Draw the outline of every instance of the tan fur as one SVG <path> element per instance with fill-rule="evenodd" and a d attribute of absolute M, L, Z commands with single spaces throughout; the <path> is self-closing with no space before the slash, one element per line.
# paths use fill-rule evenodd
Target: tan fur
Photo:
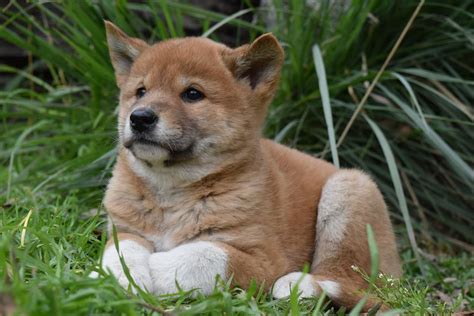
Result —
<path fill-rule="evenodd" d="M 356 170 L 338 170 L 329 163 L 261 138 L 261 130 L 267 107 L 275 92 L 283 59 L 283 50 L 272 35 L 264 35 L 253 43 L 234 50 L 205 38 L 191 38 L 171 40 L 148 46 L 139 40 L 124 38 L 124 34 L 109 22 L 107 27 L 112 59 L 117 73 L 117 83 L 121 89 L 119 119 L 120 142 L 118 159 L 103 202 L 111 220 L 121 234 L 118 238 L 128 238 L 132 235 L 149 242 L 158 253 L 192 241 L 210 241 L 226 250 L 229 258 L 228 273 L 233 275 L 235 283 L 245 288 L 254 279 L 270 288 L 279 277 L 294 271 L 300 271 L 306 263 L 312 265 L 311 272 L 315 280 L 335 280 L 341 285 L 343 294 L 332 299 L 351 308 L 362 295 L 357 291 L 367 286 L 351 268 L 353 264 L 370 272 L 370 264 L 365 225 L 372 224 L 380 251 L 382 271 L 397 276 L 401 274 L 394 236 L 384 201 L 376 186 L 368 176 Z M 169 147 L 193 145 L 193 154 L 175 160 L 143 161 L 123 145 L 126 120 L 133 108 L 141 106 L 151 107 L 159 116 L 160 124 L 166 125 L 165 139 L 169 139 Z M 336 176 L 342 185 L 341 200 L 337 201 L 346 216 L 343 234 L 318 233 L 316 227 L 324 232 L 326 222 L 339 216 L 339 209 L 332 210 L 332 193 L 323 199 L 329 208 L 327 218 L 317 224 L 318 207 L 325 184 Z M 118 60 L 115 40 L 141 51 L 126 74 Z M 195 104 L 184 104 L 178 96 L 190 83 L 205 93 L 205 99 Z M 146 86 L 147 94 L 140 100 L 135 99 L 135 91 L 141 84 Z"/>

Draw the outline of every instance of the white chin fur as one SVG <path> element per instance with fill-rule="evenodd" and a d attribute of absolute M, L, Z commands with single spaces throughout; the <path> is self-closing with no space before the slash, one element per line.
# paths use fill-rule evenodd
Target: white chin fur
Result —
<path fill-rule="evenodd" d="M 145 160 L 151 163 L 157 163 L 162 162 L 168 158 L 169 154 L 168 150 L 158 146 L 149 145 L 137 143 L 134 143 L 131 148 L 128 149 L 130 155 L 132 155 L 137 159 Z M 129 142 L 133 137 L 133 133 L 130 127 L 130 121 L 128 117 L 124 123 L 123 131 L 120 133 L 121 137 L 121 143 L 123 144 Z M 153 137 L 155 138 L 159 138 L 158 128 L 155 129 Z"/>
<path fill-rule="evenodd" d="M 137 159 L 143 160 L 148 162 L 152 164 L 160 164 L 169 158 L 169 151 L 159 146 L 150 145 L 135 143 L 132 148 L 129 149 L 129 152 Z"/>

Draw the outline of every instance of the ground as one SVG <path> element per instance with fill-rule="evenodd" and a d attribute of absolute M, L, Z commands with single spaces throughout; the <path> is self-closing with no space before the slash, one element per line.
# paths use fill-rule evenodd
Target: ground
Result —
<path fill-rule="evenodd" d="M 341 315 L 345 311 L 334 306 L 326 299 L 305 299 L 299 302 L 295 295 L 285 300 L 274 300 L 255 286 L 246 291 L 230 288 L 224 283 L 218 280 L 215 292 L 209 297 L 192 298 L 188 292 L 157 298 L 145 293 L 134 294 L 121 288 L 113 277 L 100 272 L 104 276 L 95 280 L 88 277 L 91 271 L 99 271 L 98 262 L 105 243 L 105 219 L 99 202 L 81 203 L 81 192 L 72 192 L 66 196 L 50 195 L 36 196 L 28 186 L 20 188 L 15 188 L 9 202 L 3 200 L 0 251 L 0 291 L 4 306 L 32 315 L 61 314 L 101 314 L 106 313 L 131 315 L 176 312 L 181 315 L 208 313 L 217 315 L 225 312 L 229 314 L 316 314 L 324 312 Z M 453 311 L 474 309 L 474 280 L 473 258 L 467 254 L 454 257 L 441 257 L 424 258 L 423 265 L 426 276 L 422 276 L 410 250 L 402 249 L 405 277 L 402 281 L 380 276 L 385 286 L 374 289 L 374 293 L 395 309 L 410 313 L 448 314 Z"/>

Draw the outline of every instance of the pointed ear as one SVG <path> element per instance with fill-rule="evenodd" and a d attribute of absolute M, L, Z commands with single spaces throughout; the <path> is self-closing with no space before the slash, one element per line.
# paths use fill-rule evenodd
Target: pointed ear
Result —
<path fill-rule="evenodd" d="M 257 38 L 254 42 L 249 45 L 245 45 L 235 49 L 231 53 L 224 57 L 224 61 L 237 79 L 247 80 L 253 90 L 263 83 L 277 83 L 284 59 L 284 51 L 276 38 L 270 33 L 266 33 Z"/>
<path fill-rule="evenodd" d="M 115 72 L 117 83 L 120 86 L 128 75 L 132 65 L 135 60 L 144 49 L 148 47 L 148 44 L 141 40 L 136 38 L 130 38 L 125 33 L 112 23 L 104 20 L 105 24 L 107 41 L 112 64 Z"/>

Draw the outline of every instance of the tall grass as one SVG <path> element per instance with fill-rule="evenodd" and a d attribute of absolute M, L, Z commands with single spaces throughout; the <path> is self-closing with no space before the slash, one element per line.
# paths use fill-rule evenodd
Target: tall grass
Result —
<path fill-rule="evenodd" d="M 247 30 L 254 36 L 266 29 L 263 21 L 253 24 L 240 20 L 240 16 L 255 9 L 247 9 L 228 18 L 181 2 L 164 1 L 143 3 L 129 3 L 125 1 L 66 1 L 62 4 L 34 2 L 24 7 L 14 1 L 9 8 L 1 13 L 0 37 L 28 51 L 33 57 L 31 65 L 23 70 L 1 65 L 0 71 L 14 75 L 0 94 L 1 136 L 0 159 L 9 167 L 1 170 L 1 176 L 8 179 L 7 194 L 9 198 L 12 185 L 30 185 L 38 192 L 61 189 L 65 190 L 91 188 L 82 192 L 97 202 L 113 161 L 116 90 L 105 44 L 103 19 L 112 20 L 131 35 L 149 38 L 153 41 L 184 35 L 183 18 L 190 17 L 199 20 L 206 35 L 218 40 L 215 30 L 225 22 Z M 473 84 L 472 78 L 473 18 L 471 1 L 458 1 L 455 5 L 441 1 L 428 1 L 425 5 L 364 106 L 364 113 L 376 123 L 387 137 L 408 194 L 408 207 L 416 229 L 437 238 L 453 241 L 459 245 L 474 240 L 471 231 L 474 220 L 472 209 L 473 161 Z M 326 158 L 330 145 L 321 99 L 311 46 L 318 44 L 326 73 L 325 83 L 330 99 L 335 135 L 340 135 L 353 112 L 415 8 L 417 1 L 394 2 L 377 0 L 353 1 L 347 11 L 335 16 L 330 1 L 322 1 L 317 9 L 308 10 L 301 1 L 275 2 L 276 25 L 272 30 L 285 47 L 287 56 L 280 89 L 271 109 L 265 131 L 266 136 Z M 388 201 L 395 219 L 401 219 L 400 206 L 384 156 L 370 126 L 359 117 L 338 150 L 342 166 L 363 168 L 376 178 Z"/>
<path fill-rule="evenodd" d="M 36 273 L 32 267 L 38 265 L 43 273 L 63 275 L 43 263 L 54 261 L 53 255 L 78 255 L 76 266 L 70 260 L 54 262 L 58 268 L 86 270 L 92 266 L 79 248 L 94 256 L 102 241 L 96 228 L 103 220 L 97 217 L 81 223 L 79 216 L 100 207 L 100 199 L 115 158 L 117 90 L 107 52 L 103 20 L 111 20 L 130 34 L 154 41 L 185 35 L 184 20 L 190 18 L 199 22 L 205 36 L 219 41 L 219 27 L 232 24 L 238 33 L 245 31 L 253 38 L 263 32 L 273 31 L 287 52 L 279 91 L 270 109 L 264 132 L 265 136 L 326 159 L 338 159 L 341 167 L 355 167 L 365 170 L 375 178 L 390 206 L 392 218 L 398 223 L 413 226 L 415 235 L 411 236 L 423 249 L 448 251 L 454 247 L 472 251 L 474 219 L 473 205 L 474 123 L 473 100 L 474 3 L 469 0 L 447 1 L 427 0 L 385 70 L 381 68 L 419 1 L 352 0 L 346 11 L 336 12 L 336 1 L 320 0 L 317 7 L 308 9 L 300 0 L 275 0 L 271 8 L 249 8 L 228 17 L 178 1 L 152 1 L 138 2 L 97 0 L 75 1 L 70 0 L 59 3 L 36 1 L 23 5 L 13 1 L 0 12 L 0 38 L 26 50 L 30 56 L 30 63 L 23 70 L 0 64 L 0 71 L 11 78 L 0 92 L 0 156 L 1 202 L 5 210 L 1 217 L 3 237 L 0 246 L 0 256 L 18 256 L 24 267 L 1 266 L 19 281 Z M 65 300 L 57 306 L 64 312 L 74 310 L 79 302 L 90 302 L 88 287 L 98 281 L 83 280 L 73 284 L 64 280 L 66 288 L 75 293 L 82 293 L 84 300 L 75 299 L 69 306 L 59 284 L 47 293 L 44 284 L 36 284 L 40 290 L 31 294 L 35 300 Z M 52 225 L 45 232 L 37 226 L 26 228 L 26 244 L 21 250 L 13 251 L 9 243 L 18 239 L 20 220 L 24 218 L 33 210 L 30 225 Z M 97 303 L 114 296 L 122 313 L 131 313 L 128 298 L 105 285 Z M 381 69 L 381 75 L 343 141 L 339 138 L 363 97 Z M 225 293 L 216 294 L 216 301 L 202 301 L 204 311 L 225 299 Z M 17 293 L 26 303 L 30 287 L 17 285 Z M 256 23 L 249 23 L 241 18 L 250 12 L 255 13 Z M 70 241 L 60 234 L 80 234 L 80 240 Z M 250 311 L 255 302 L 247 296 L 242 297 Z M 49 221 L 39 216 L 46 204 L 48 209 Z M 266 26 L 265 16 L 274 18 L 271 29 Z M 399 234 L 403 240 L 407 230 L 400 224 Z M 82 235 L 75 225 L 84 225 Z M 152 298 L 147 298 L 146 304 L 155 304 Z M 42 245 L 53 245 L 42 252 Z M 61 216 L 76 216 L 61 221 Z"/>

